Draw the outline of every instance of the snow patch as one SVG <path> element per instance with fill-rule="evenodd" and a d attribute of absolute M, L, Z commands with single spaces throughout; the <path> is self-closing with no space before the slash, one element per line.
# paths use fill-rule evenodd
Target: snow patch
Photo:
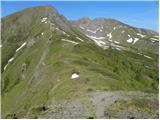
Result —
<path fill-rule="evenodd" d="M 6 65 L 5 65 L 4 69 L 5 71 L 9 63 Z"/>
<path fill-rule="evenodd" d="M 112 42 L 112 40 L 110 38 L 108 41 Z"/>
<path fill-rule="evenodd" d="M 104 41 L 98 40 L 94 40 L 94 41 L 97 45 L 101 47 L 105 45 L 106 43 Z"/>
<path fill-rule="evenodd" d="M 42 18 L 41 22 L 45 22 L 47 19 L 47 17 L 43 18 Z"/>
<path fill-rule="evenodd" d="M 145 55 L 143 56 L 150 59 L 152 59 L 152 57 Z"/>
<path fill-rule="evenodd" d="M 99 40 L 105 39 L 105 37 L 99 37 L 86 35 L 88 37 L 92 39 Z"/>
<path fill-rule="evenodd" d="M 71 79 L 75 79 L 80 77 L 79 76 L 77 73 L 73 73 L 71 76 Z"/>
<path fill-rule="evenodd" d="M 134 44 L 140 39 L 138 38 L 134 38 L 134 40 L 133 44 Z"/>
<path fill-rule="evenodd" d="M 138 35 L 142 38 L 146 36 L 147 35 L 142 35 L 141 33 L 137 33 L 137 35 Z"/>
<path fill-rule="evenodd" d="M 12 59 L 9 59 L 7 64 L 5 65 L 4 70 L 6 70 L 6 69 L 10 62 L 11 63 L 14 59 L 15 58 L 10 58 Z"/>
<path fill-rule="evenodd" d="M 107 44 L 103 41 L 98 41 L 99 43 L 104 45 Z"/>
<path fill-rule="evenodd" d="M 90 32 L 95 34 L 97 31 L 98 30 L 93 31 L 89 29 L 86 29 L 86 31 Z"/>
<path fill-rule="evenodd" d="M 85 40 L 80 39 L 82 38 L 76 37 L 77 39 L 83 42 Z"/>
<path fill-rule="evenodd" d="M 129 37 L 130 37 L 129 33 L 128 36 Z"/>
<path fill-rule="evenodd" d="M 160 37 L 158 36 L 153 36 L 158 38 Z"/>
<path fill-rule="evenodd" d="M 117 41 L 113 41 L 117 44 L 121 43 Z"/>
<path fill-rule="evenodd" d="M 116 30 L 116 27 L 112 28 L 115 30 Z"/>
<path fill-rule="evenodd" d="M 26 42 L 25 42 L 15 51 L 17 52 L 21 49 L 26 45 Z"/>
<path fill-rule="evenodd" d="M 101 40 L 106 38 L 104 37 L 98 37 L 98 38 L 95 36 L 93 36 L 85 35 L 90 38 L 99 46 L 104 46 L 106 43 Z"/>
<path fill-rule="evenodd" d="M 154 38 L 149 38 L 156 41 L 160 41 L 158 39 Z"/>
<path fill-rule="evenodd" d="M 0 45 L 0 49 L 2 47 L 1 43 Z"/>
<path fill-rule="evenodd" d="M 43 31 L 41 34 L 42 35 L 44 35 Z"/>
<path fill-rule="evenodd" d="M 84 27 L 80 26 L 81 29 L 86 29 Z"/>
<path fill-rule="evenodd" d="M 121 49 L 119 48 L 115 48 L 119 51 L 121 51 Z"/>
<path fill-rule="evenodd" d="M 106 35 L 111 39 L 112 37 L 111 31 L 109 34 Z"/>
<path fill-rule="evenodd" d="M 77 45 L 78 44 L 80 43 L 73 41 L 65 39 L 60 39 L 63 41 L 72 43 Z"/>
<path fill-rule="evenodd" d="M 54 28 L 57 30 L 59 30 L 59 28 Z"/>
<path fill-rule="evenodd" d="M 67 34 L 63 31 L 62 32 L 63 34 Z"/>
<path fill-rule="evenodd" d="M 127 41 L 128 43 L 132 43 L 133 39 L 131 38 L 130 37 Z"/>
<path fill-rule="evenodd" d="M 138 53 L 136 54 L 142 55 L 142 53 Z"/>
<path fill-rule="evenodd" d="M 9 63 L 13 61 L 14 59 L 14 57 L 8 60 Z"/>

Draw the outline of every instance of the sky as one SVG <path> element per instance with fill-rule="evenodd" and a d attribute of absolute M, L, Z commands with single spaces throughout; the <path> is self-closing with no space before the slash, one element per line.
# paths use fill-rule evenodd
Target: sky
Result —
<path fill-rule="evenodd" d="M 91 19 L 97 18 L 98 17 L 105 18 L 109 18 L 116 19 L 122 22 L 136 27 L 150 29 L 156 31 L 158 31 L 158 5 L 158 1 L 96 1 L 92 2 L 88 1 L 42 1 L 2 1 L 1 4 L 1 16 L 3 17 L 9 15 L 13 13 L 21 10 L 27 8 L 43 5 L 49 5 L 53 6 L 58 10 L 60 14 L 62 14 L 69 20 L 76 20 L 82 18 L 83 16 L 87 16 Z"/>

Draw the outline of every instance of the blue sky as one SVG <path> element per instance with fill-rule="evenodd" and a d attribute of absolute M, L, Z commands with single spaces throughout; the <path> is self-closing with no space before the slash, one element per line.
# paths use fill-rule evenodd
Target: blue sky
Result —
<path fill-rule="evenodd" d="M 40 1 L 13 1 L 2 1 L 1 4 L 2 13 L 2 17 L 8 15 L 26 8 L 42 5 L 51 5 L 55 7 L 59 12 L 60 13 L 64 15 L 67 19 L 71 20 L 75 20 L 80 18 L 84 16 L 88 16 L 89 18 L 93 19 L 97 17 L 110 18 L 116 19 L 127 24 L 137 27 L 151 29 L 155 31 L 158 31 L 158 1 L 113 1 L 89 2 L 83 1 L 77 2 L 73 1 L 71 2 L 62 1 L 58 2 L 54 1 L 44 1 L 46 2 Z"/>

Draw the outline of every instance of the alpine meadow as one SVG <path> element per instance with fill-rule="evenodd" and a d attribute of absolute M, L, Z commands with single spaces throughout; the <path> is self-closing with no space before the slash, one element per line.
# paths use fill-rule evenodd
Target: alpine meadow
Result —
<path fill-rule="evenodd" d="M 155 31 L 132 26 L 115 19 L 109 18 L 100 18 L 102 17 L 91 19 L 86 16 L 76 20 L 68 20 L 52 6 L 44 5 L 27 8 L 1 18 L 1 89 L 1 95 L 2 101 L 1 106 L 2 118 L 7 119 L 23 118 L 34 119 L 63 119 L 107 119 L 111 118 L 124 119 L 159 119 L 159 99 L 158 95 L 159 91 L 159 33 Z"/>

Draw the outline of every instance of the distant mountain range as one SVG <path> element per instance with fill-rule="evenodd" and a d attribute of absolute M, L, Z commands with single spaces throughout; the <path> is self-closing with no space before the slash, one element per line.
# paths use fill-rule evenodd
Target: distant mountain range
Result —
<path fill-rule="evenodd" d="M 98 18 L 91 20 L 87 17 L 74 21 L 68 21 L 64 16 L 59 14 L 57 10 L 49 6 L 41 6 L 37 7 L 26 9 L 5 17 L 1 19 L 2 25 L 1 24 L 2 31 L 1 38 L 2 62 L 1 66 L 2 76 L 2 118 L 86 118 L 158 118 L 158 87 L 159 78 L 158 71 L 159 41 L 159 34 L 153 31 L 134 27 L 113 19 L 102 18 Z M 121 104 L 124 108 L 119 110 L 118 114 L 114 114 L 116 111 L 119 107 Z M 124 103 L 128 104 L 132 110 L 126 109 Z M 112 100 L 110 96 L 114 96 Z M 102 99 L 100 102 L 97 100 Z M 125 102 L 122 100 L 128 100 Z M 110 109 L 115 107 L 116 109 Z"/>

